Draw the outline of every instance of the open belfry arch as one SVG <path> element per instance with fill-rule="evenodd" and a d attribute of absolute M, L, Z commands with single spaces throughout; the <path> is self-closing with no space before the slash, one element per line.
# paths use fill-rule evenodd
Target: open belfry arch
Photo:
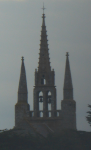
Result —
<path fill-rule="evenodd" d="M 76 103 L 73 99 L 73 89 L 71 73 L 69 59 L 69 54 L 67 51 L 66 56 L 65 74 L 64 77 L 63 95 L 63 99 L 62 101 L 60 100 L 61 105 L 61 109 L 57 111 L 57 104 L 55 80 L 55 73 L 54 69 L 51 69 L 50 62 L 48 44 L 47 34 L 45 22 L 44 5 L 43 8 L 42 21 L 41 32 L 40 46 L 39 53 L 39 58 L 38 67 L 35 71 L 35 83 L 33 91 L 33 111 L 30 110 L 30 107 L 28 103 L 28 94 L 26 77 L 26 73 L 24 63 L 24 58 L 22 57 L 21 69 L 20 76 L 18 91 L 18 97 L 17 102 L 15 106 L 15 127 L 28 128 L 29 128 L 30 123 L 33 128 L 36 126 L 36 131 L 38 128 L 38 133 L 39 131 L 39 125 L 44 131 L 45 129 L 47 134 L 48 130 L 53 131 L 59 131 L 63 129 L 76 129 Z"/>

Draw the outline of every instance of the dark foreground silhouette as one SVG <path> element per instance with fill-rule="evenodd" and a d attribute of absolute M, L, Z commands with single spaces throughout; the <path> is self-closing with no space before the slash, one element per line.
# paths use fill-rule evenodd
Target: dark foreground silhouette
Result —
<path fill-rule="evenodd" d="M 91 132 L 80 131 L 68 130 L 62 130 L 61 133 L 51 134 L 49 134 L 47 138 L 45 138 L 38 134 L 34 135 L 30 134 L 31 133 L 24 134 L 24 133 L 17 130 L 18 131 L 12 130 L 8 130 L 10 131 L 4 131 L 1 133 L 0 134 L 0 150 L 90 150 L 91 148 Z"/>

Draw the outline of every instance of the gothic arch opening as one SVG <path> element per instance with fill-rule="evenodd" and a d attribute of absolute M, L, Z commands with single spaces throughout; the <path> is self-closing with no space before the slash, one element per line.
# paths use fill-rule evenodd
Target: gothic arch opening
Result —
<path fill-rule="evenodd" d="M 42 85 L 46 85 L 46 82 L 45 75 L 42 75 L 41 82 Z"/>
<path fill-rule="evenodd" d="M 39 115 L 41 117 L 43 117 L 43 111 L 42 113 L 43 109 L 43 92 L 41 90 L 38 95 L 39 107 L 39 112 L 40 110 Z"/>
<path fill-rule="evenodd" d="M 48 116 L 51 117 L 51 100 L 52 96 L 50 91 L 48 91 L 47 96 L 48 109 L 49 113 L 48 111 Z"/>

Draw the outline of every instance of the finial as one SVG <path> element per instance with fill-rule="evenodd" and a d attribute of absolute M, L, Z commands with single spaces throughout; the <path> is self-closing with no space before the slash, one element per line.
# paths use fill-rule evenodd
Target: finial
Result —
<path fill-rule="evenodd" d="M 66 52 L 66 56 L 68 57 L 69 56 L 69 52 Z"/>
<path fill-rule="evenodd" d="M 21 59 L 23 63 L 24 60 L 24 57 L 22 55 Z"/>
<path fill-rule="evenodd" d="M 43 15 L 44 13 L 45 8 L 46 9 L 44 6 L 44 1 L 43 3 L 43 9 L 42 7 L 43 11 Z"/>

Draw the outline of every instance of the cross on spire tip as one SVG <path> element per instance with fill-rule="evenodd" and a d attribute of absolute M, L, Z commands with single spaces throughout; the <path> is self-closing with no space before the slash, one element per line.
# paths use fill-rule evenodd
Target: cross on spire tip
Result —
<path fill-rule="evenodd" d="M 66 56 L 68 57 L 69 56 L 69 52 L 66 52 Z"/>
<path fill-rule="evenodd" d="M 44 13 L 45 8 L 46 9 L 44 6 L 44 2 L 43 4 L 43 9 L 42 7 L 43 11 L 43 15 Z"/>

